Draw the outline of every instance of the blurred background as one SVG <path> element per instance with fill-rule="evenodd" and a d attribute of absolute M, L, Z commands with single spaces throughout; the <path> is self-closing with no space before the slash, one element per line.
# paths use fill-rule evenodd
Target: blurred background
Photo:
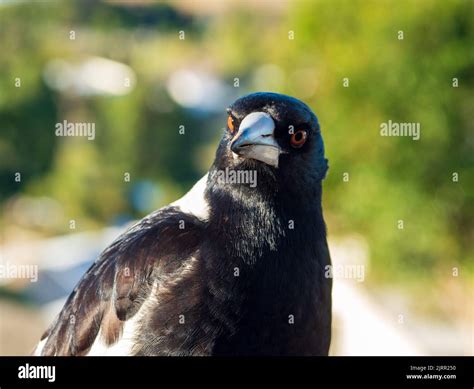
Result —
<path fill-rule="evenodd" d="M 470 1 L 197 1 L 33 2 L 0 0 L 0 268 L 0 356 L 29 354 L 81 275 L 99 253 L 132 221 L 178 198 L 208 169 L 226 121 L 225 106 L 241 95 L 255 91 L 273 91 L 292 95 L 308 103 L 319 116 L 331 168 L 324 184 L 324 206 L 333 260 L 342 269 L 363 269 L 363 277 L 338 276 L 334 281 L 334 334 L 332 355 L 473 355 L 474 270 L 473 251 L 474 122 L 474 3 Z M 379 136 L 381 122 L 421 122 L 421 139 Z M 95 138 L 55 136 L 55 125 L 64 121 L 95 123 Z"/>

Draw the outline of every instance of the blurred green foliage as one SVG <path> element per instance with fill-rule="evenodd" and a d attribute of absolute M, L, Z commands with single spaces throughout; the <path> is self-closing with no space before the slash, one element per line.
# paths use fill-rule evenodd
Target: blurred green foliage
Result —
<path fill-rule="evenodd" d="M 311 105 L 320 119 L 331 169 L 324 186 L 324 202 L 330 235 L 357 233 L 367 239 L 375 273 L 380 280 L 428 276 L 437 270 L 448 271 L 459 263 L 472 274 L 473 211 L 474 3 L 470 1 L 304 1 L 256 4 L 231 2 L 219 13 L 184 12 L 178 1 L 136 7 L 93 2 L 0 4 L 0 178 L 2 203 L 20 194 L 51 197 L 60 203 L 66 216 L 81 221 L 82 228 L 105 225 L 116 219 L 118 215 L 142 216 L 144 212 L 129 201 L 133 181 L 150 180 L 158 193 L 152 205 L 157 207 L 171 201 L 188 188 L 208 167 L 225 121 L 224 100 L 221 113 L 200 113 L 180 106 L 169 96 L 166 87 L 169 76 L 178 69 L 203 69 L 227 85 L 233 98 L 254 90 L 271 90 L 296 96 Z M 45 66 L 53 59 L 75 60 L 94 55 L 127 64 L 136 74 L 137 86 L 125 96 L 82 96 L 54 91 L 44 81 Z M 53 125 L 66 117 L 96 123 L 97 137 L 93 143 L 84 139 L 57 139 Z M 421 122 L 421 140 L 379 136 L 381 122 Z M 68 223 L 58 223 L 49 233 L 66 232 Z M 131 172 L 132 183 L 124 183 L 123 172 Z M 20 184 L 13 180 L 14 172 L 23 172 Z M 77 40 L 69 40 L 69 30 L 76 30 Z M 180 124 L 186 126 L 186 136 L 177 133 Z M 177 38 L 180 30 L 187 32 L 185 41 Z M 14 86 L 15 77 L 21 77 L 21 89 Z M 405 229 L 397 229 L 398 220 L 404 220 Z M 459 182 L 452 182 L 453 172 L 459 173 Z M 240 79 L 240 88 L 234 88 L 234 78 Z M 343 87 L 343 78 L 349 78 L 349 87 Z M 459 78 L 459 87 L 453 87 L 453 78 Z M 349 182 L 342 181 L 345 172 L 349 173 Z M 404 39 L 398 40 L 398 31 L 403 31 Z"/>

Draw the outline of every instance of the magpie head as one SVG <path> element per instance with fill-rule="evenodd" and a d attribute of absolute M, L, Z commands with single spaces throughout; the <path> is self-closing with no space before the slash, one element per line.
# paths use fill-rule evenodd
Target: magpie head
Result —
<path fill-rule="evenodd" d="M 327 161 L 324 156 L 324 146 L 317 117 L 307 105 L 298 99 L 283 94 L 259 92 L 244 96 L 235 101 L 227 110 L 228 115 L 226 130 L 218 148 L 214 165 L 217 169 L 256 170 L 260 179 L 271 177 L 277 181 L 283 181 L 287 186 L 297 182 L 306 184 L 310 184 L 314 181 L 320 182 L 325 176 L 327 169 Z"/>

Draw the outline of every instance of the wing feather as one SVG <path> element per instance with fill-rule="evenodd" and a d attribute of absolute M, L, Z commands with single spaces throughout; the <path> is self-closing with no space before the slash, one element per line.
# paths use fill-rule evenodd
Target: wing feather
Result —
<path fill-rule="evenodd" d="M 101 336 L 105 345 L 110 346 L 117 342 L 122 335 L 125 322 L 134 316 L 151 293 L 154 282 L 177 266 L 195 250 L 199 242 L 198 232 L 202 227 L 203 221 L 192 215 L 182 213 L 177 207 L 169 207 L 155 212 L 132 227 L 103 252 L 82 278 L 67 300 L 63 308 L 52 325 L 44 334 L 41 339 L 46 340 L 41 351 L 41 355 L 84 355 L 88 353 L 97 337 Z M 185 221 L 186 229 L 179 229 L 181 219 Z"/>

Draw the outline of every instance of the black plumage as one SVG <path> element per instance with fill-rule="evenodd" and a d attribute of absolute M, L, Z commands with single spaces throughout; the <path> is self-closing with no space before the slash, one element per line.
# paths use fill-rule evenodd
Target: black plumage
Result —
<path fill-rule="evenodd" d="M 204 182 L 202 196 L 205 212 L 194 212 L 185 206 L 172 204 L 153 213 L 134 226 L 105 250 L 84 276 L 68 299 L 57 319 L 45 333 L 36 353 L 44 355 L 88 355 L 101 343 L 100 353 L 112 351 L 130 355 L 327 355 L 331 336 L 331 280 L 325 277 L 325 268 L 330 262 L 321 204 L 322 182 L 327 170 L 323 143 L 317 118 L 307 105 L 291 97 L 273 93 L 256 93 L 239 98 L 228 110 L 229 116 L 228 126 L 217 149 L 215 160 Z M 258 183 L 254 188 L 245 183 L 228 183 L 218 179 L 217 173 L 226 169 L 256 172 Z M 192 189 L 190 199 L 199 194 Z"/>

